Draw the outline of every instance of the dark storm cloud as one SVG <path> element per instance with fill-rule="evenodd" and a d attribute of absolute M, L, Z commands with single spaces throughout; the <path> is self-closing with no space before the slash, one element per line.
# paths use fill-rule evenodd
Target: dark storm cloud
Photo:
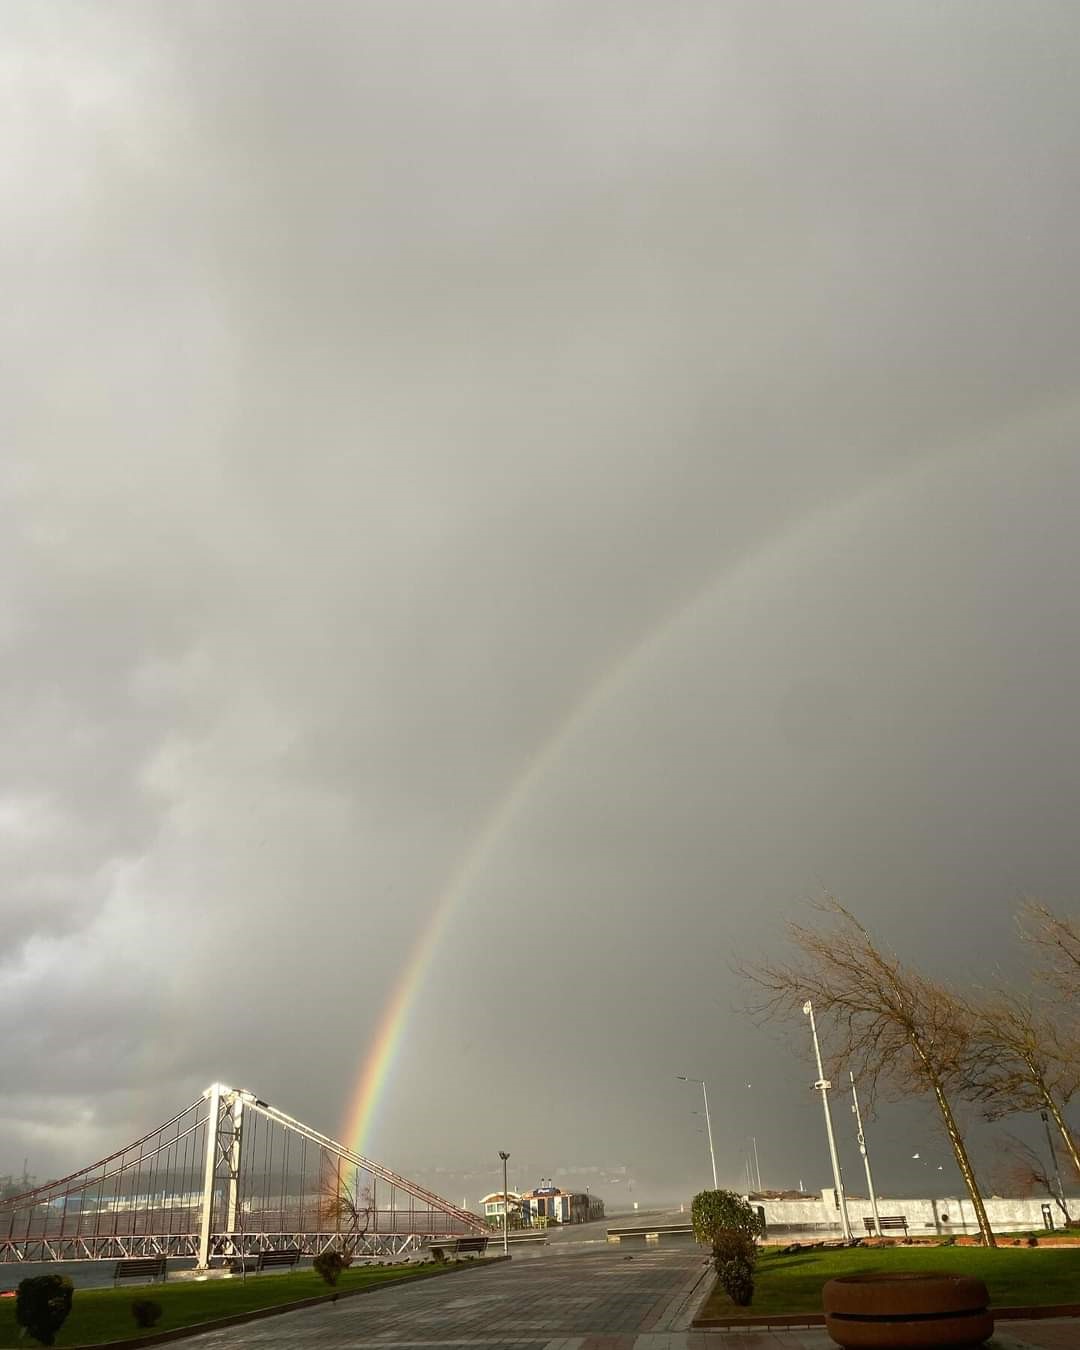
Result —
<path fill-rule="evenodd" d="M 336 1130 L 380 1009 L 433 905 L 513 787 L 534 766 L 514 812 L 471 866 L 372 1140 L 395 1164 L 472 1166 L 477 1123 L 430 1142 L 423 1123 L 437 1106 L 534 1072 L 565 1087 L 542 1107 L 511 1090 L 489 1126 L 537 1158 L 620 1158 L 681 1186 L 701 1161 L 672 1073 L 756 1083 L 719 1117 L 729 1173 L 752 1124 L 781 1167 L 811 1171 L 821 1149 L 784 1133 L 802 1064 L 733 1019 L 728 950 L 767 941 L 794 900 L 824 885 L 841 892 L 917 959 L 970 962 L 970 944 L 939 915 L 977 916 L 987 958 L 1006 959 L 1009 905 L 1020 889 L 1072 892 L 1074 774 L 1076 325 L 1075 16 L 1070 6 L 652 5 L 190 4 L 27 7 L 4 15 L 11 155 L 5 169 L 3 715 L 1 1075 L 14 1164 L 28 1147 L 68 1163 L 122 1122 L 145 1126 L 220 1075 Z M 507 954 L 515 996 L 503 1017 L 459 1029 L 492 986 L 492 943 Z M 295 1014 L 269 1044 L 259 1015 L 284 1003 Z M 49 1135 L 57 1111 L 80 1129 Z"/>

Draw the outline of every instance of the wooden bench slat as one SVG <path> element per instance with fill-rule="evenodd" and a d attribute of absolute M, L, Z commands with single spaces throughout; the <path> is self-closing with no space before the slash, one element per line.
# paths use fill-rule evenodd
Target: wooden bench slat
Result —
<path fill-rule="evenodd" d="M 302 1253 L 297 1249 L 263 1251 L 259 1255 L 256 1270 L 261 1271 L 265 1269 L 280 1266 L 296 1266 Z"/>
<path fill-rule="evenodd" d="M 879 1231 L 896 1230 L 908 1231 L 908 1224 L 905 1215 L 897 1216 L 880 1216 L 878 1220 Z M 867 1233 L 873 1235 L 875 1231 L 875 1226 L 873 1218 L 864 1216 L 864 1222 Z"/>
<path fill-rule="evenodd" d="M 428 1247 L 435 1259 L 442 1259 L 446 1252 L 455 1255 L 465 1252 L 473 1252 L 484 1253 L 490 1240 L 488 1236 L 479 1236 L 443 1240 L 430 1243 Z"/>
<path fill-rule="evenodd" d="M 167 1258 L 163 1256 L 146 1258 L 125 1258 L 117 1261 L 114 1271 L 114 1285 L 118 1280 L 126 1278 L 138 1278 L 147 1276 L 160 1277 L 163 1282 L 167 1277 Z"/>

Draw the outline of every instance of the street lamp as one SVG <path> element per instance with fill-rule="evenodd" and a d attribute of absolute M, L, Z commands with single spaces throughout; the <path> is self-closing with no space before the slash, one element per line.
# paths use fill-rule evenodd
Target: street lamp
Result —
<path fill-rule="evenodd" d="M 853 1071 L 849 1069 L 852 1094 L 852 1111 L 856 1118 L 859 1148 L 863 1158 L 874 1222 L 877 1232 L 877 1236 L 882 1236 L 875 1192 L 872 1177 L 871 1168 Z"/>
<path fill-rule="evenodd" d="M 718 1189 L 718 1185 L 710 1115 L 709 1110 L 707 1092 L 705 1081 L 690 1077 L 678 1075 L 677 1080 L 702 1086 L 704 1102 L 707 1133 L 709 1145 L 713 1185 L 714 1190 Z"/>
<path fill-rule="evenodd" d="M 808 1000 L 804 1003 L 802 1012 L 809 1017 L 818 1071 L 818 1079 L 813 1085 L 821 1094 L 835 1187 L 840 1210 L 842 1230 L 845 1242 L 850 1242 L 852 1238 L 842 1177 L 837 1151 L 828 1096 L 831 1083 L 825 1078 L 819 1042 L 817 1034 L 812 1002 Z"/>
<path fill-rule="evenodd" d="M 760 1167 L 756 1137 L 751 1136 L 751 1142 L 753 1146 L 754 1162 L 757 1186 L 758 1191 L 761 1192 L 762 1186 Z"/>
<path fill-rule="evenodd" d="M 500 1150 L 499 1156 L 503 1164 L 504 1189 L 503 1194 L 503 1250 L 504 1256 L 508 1256 L 508 1197 L 507 1164 L 510 1154 Z"/>
<path fill-rule="evenodd" d="M 1056 1184 L 1058 1200 L 1068 1223 L 1068 1212 L 1052 1134 L 1050 1128 L 1049 1117 L 1045 1110 L 1040 1112 L 1040 1116 L 1045 1128 L 1052 1166 Z"/>

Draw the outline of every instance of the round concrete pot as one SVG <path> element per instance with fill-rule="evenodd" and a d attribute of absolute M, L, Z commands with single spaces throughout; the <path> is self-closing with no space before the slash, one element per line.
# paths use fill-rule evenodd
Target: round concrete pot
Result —
<path fill-rule="evenodd" d="M 992 1335 L 994 1325 L 985 1284 L 977 1279 L 949 1274 L 887 1273 L 838 1277 L 824 1284 L 823 1304 L 828 1334 L 846 1350 L 940 1350 L 979 1346 Z"/>

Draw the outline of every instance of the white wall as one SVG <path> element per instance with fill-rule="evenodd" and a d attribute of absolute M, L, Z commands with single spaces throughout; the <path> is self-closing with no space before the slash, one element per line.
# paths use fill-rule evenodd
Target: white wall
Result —
<path fill-rule="evenodd" d="M 975 1232 L 978 1227 L 970 1199 L 896 1199 L 878 1197 L 879 1216 L 906 1216 L 910 1235 Z M 764 1209 L 768 1228 L 778 1230 L 794 1227 L 840 1228 L 840 1217 L 833 1190 L 825 1188 L 821 1200 L 753 1201 Z M 1064 1225 L 1059 1207 L 1046 1196 L 1015 1199 L 985 1198 L 985 1204 L 991 1227 L 998 1232 L 1044 1228 L 1042 1204 L 1050 1204 L 1055 1228 Z M 852 1230 L 858 1235 L 865 1235 L 864 1217 L 873 1216 L 869 1200 L 848 1197 L 848 1212 Z M 1080 1218 L 1080 1198 L 1066 1198 L 1070 1213 Z"/>

